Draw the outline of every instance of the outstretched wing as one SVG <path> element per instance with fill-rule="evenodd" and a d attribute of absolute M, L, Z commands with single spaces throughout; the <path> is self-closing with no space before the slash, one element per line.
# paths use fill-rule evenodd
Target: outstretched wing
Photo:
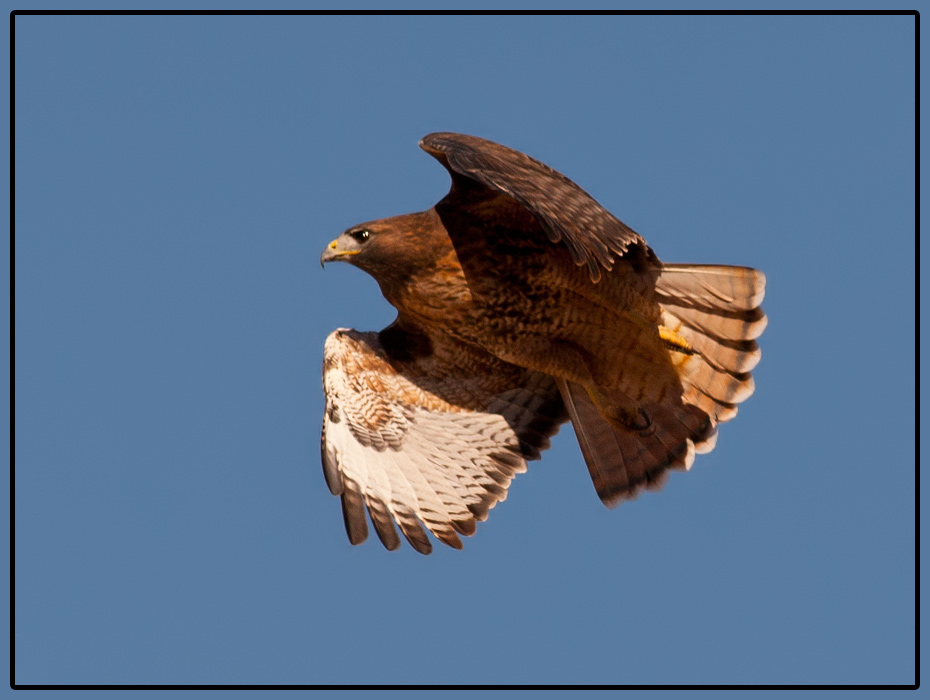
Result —
<path fill-rule="evenodd" d="M 513 476 L 526 470 L 526 460 L 537 459 L 567 415 L 553 378 L 503 362 L 482 351 L 455 344 L 439 345 L 424 338 L 408 339 L 393 325 L 389 335 L 341 329 L 331 334 L 325 343 L 323 377 L 326 405 L 323 422 L 322 459 L 326 481 L 332 493 L 341 496 L 346 530 L 353 545 L 368 538 L 367 512 L 383 545 L 392 551 L 401 544 L 394 523 L 417 552 L 428 553 L 433 549 L 423 526 L 444 543 L 461 549 L 459 534 L 473 535 L 477 521 L 486 519 L 489 509 L 504 499 Z M 393 347 L 415 349 L 415 353 L 392 351 Z"/>
<path fill-rule="evenodd" d="M 600 280 L 601 269 L 610 271 L 616 258 L 623 257 L 633 248 L 639 253 L 655 258 L 641 236 L 620 221 L 571 180 L 544 164 L 520 152 L 478 137 L 445 132 L 429 134 L 420 141 L 420 147 L 438 159 L 449 171 L 453 178 L 453 196 L 458 207 L 468 206 L 468 198 L 481 199 L 481 192 L 475 192 L 475 184 L 506 196 L 527 210 L 537 219 L 548 238 L 555 243 L 564 242 L 578 265 L 587 265 L 592 281 Z"/>

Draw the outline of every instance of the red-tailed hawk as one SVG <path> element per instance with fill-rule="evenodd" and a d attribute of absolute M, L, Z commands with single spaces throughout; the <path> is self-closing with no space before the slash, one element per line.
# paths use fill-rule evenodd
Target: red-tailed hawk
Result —
<path fill-rule="evenodd" d="M 347 261 L 372 275 L 399 316 L 379 333 L 339 329 L 326 340 L 322 375 L 326 400 L 322 438 L 322 461 L 327 484 L 341 498 L 346 529 L 353 545 L 367 539 L 367 512 L 382 543 L 390 550 L 401 545 L 395 524 L 417 552 L 430 553 L 432 546 L 424 528 L 455 548 L 505 495 L 511 480 L 545 449 L 561 424 L 570 418 L 599 498 L 610 507 L 663 484 L 669 469 L 689 469 L 696 454 L 713 449 L 718 423 L 731 420 L 754 389 L 750 372 L 761 357 L 756 341 L 767 323 L 761 308 L 765 279 L 761 272 L 740 266 L 662 264 L 643 238 L 612 215 L 568 178 L 522 153 L 474 136 L 435 132 L 419 143 L 452 174 L 452 191 L 429 211 L 369 222 L 348 229 L 326 247 L 320 262 Z"/>

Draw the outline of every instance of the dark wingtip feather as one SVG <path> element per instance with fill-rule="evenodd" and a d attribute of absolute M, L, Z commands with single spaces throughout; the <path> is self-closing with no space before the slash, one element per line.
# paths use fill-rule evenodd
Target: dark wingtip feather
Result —
<path fill-rule="evenodd" d="M 395 527 L 389 510 L 382 500 L 370 495 L 368 499 L 368 512 L 375 529 L 377 536 L 385 548 L 392 551 L 400 547 L 401 541 Z"/>
<path fill-rule="evenodd" d="M 341 500 L 345 527 L 350 543 L 356 545 L 363 543 L 368 538 L 368 529 L 363 502 L 359 493 L 353 488 L 354 484 L 349 483 L 341 495 Z"/>

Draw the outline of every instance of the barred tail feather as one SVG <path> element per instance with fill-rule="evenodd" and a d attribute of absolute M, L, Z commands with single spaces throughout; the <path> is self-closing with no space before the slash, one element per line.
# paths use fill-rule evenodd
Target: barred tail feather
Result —
<path fill-rule="evenodd" d="M 710 265 L 664 265 L 656 281 L 656 293 L 662 311 L 661 324 L 686 340 L 692 352 L 671 350 L 684 390 L 683 401 L 701 409 L 719 423 L 735 418 L 738 405 L 754 392 L 754 383 L 750 373 L 762 356 L 756 341 L 766 327 L 767 318 L 760 307 L 765 292 L 765 275 L 751 268 Z"/>
<path fill-rule="evenodd" d="M 757 309 L 763 300 L 765 289 L 765 276 L 761 271 L 746 267 L 738 266 L 687 264 L 663 264 L 657 284 L 657 290 L 660 294 L 689 303 L 732 311 Z"/>

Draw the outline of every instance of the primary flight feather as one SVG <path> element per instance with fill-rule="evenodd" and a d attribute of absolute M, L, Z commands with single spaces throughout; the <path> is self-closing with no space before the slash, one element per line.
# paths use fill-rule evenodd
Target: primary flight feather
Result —
<path fill-rule="evenodd" d="M 478 137 L 438 132 L 425 137 L 419 145 L 445 166 L 453 178 L 450 193 L 428 211 L 369 222 L 348 229 L 324 249 L 320 262 L 346 261 L 370 273 L 398 314 L 394 323 L 378 333 L 339 329 L 326 340 L 323 371 L 325 402 L 321 456 L 328 487 L 341 497 L 346 530 L 353 545 L 367 539 L 369 519 L 387 549 L 400 547 L 399 531 L 418 552 L 429 553 L 433 547 L 426 531 L 455 548 L 505 495 L 511 480 L 545 449 L 561 424 L 570 418 L 599 498 L 610 507 L 663 484 L 669 469 L 690 469 L 695 454 L 712 450 L 719 422 L 731 420 L 754 387 L 750 372 L 761 357 L 756 341 L 767 323 L 761 307 L 766 277 L 759 271 L 741 266 L 663 264 L 639 234 L 623 224 L 568 178 L 524 154 Z"/>

